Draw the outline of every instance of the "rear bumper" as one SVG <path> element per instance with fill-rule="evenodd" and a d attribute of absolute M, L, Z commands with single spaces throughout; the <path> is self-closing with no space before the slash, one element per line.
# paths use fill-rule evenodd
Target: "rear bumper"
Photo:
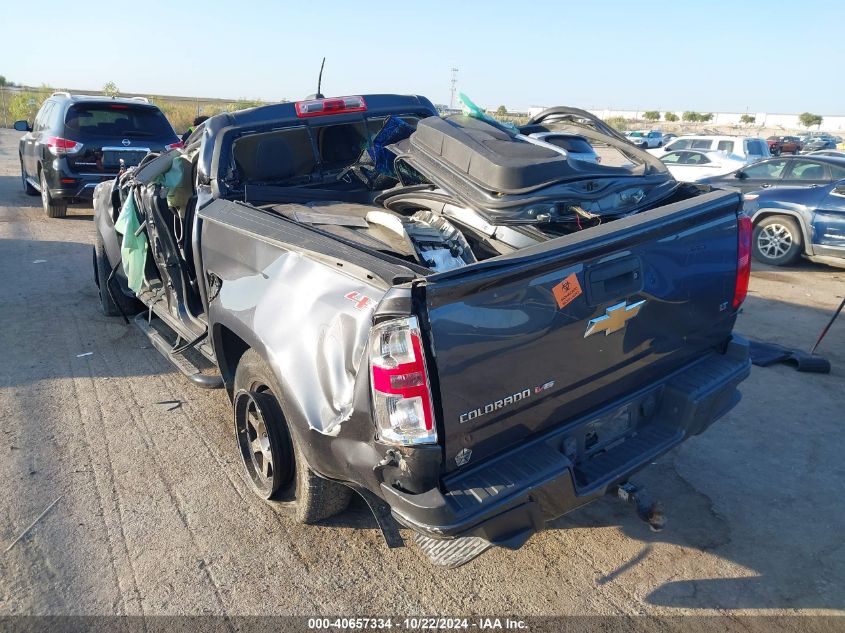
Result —
<path fill-rule="evenodd" d="M 99 183 L 116 178 L 116 173 L 82 173 L 71 170 L 64 159 L 59 159 L 57 164 L 45 164 L 43 168 L 50 194 L 54 199 L 73 198 L 92 199 L 94 190 Z"/>
<path fill-rule="evenodd" d="M 60 187 L 49 187 L 51 197 L 55 199 L 70 198 L 77 198 L 91 200 L 93 197 L 94 190 L 100 181 L 95 182 L 90 182 L 66 184 Z"/>
<path fill-rule="evenodd" d="M 563 515 L 605 494 L 610 487 L 621 482 L 659 456 L 691 436 L 700 433 L 737 404 L 741 396 L 736 386 L 750 374 L 748 341 L 734 336 L 724 354 L 714 353 L 626 399 L 612 404 L 601 411 L 531 440 L 444 480 L 443 486 L 417 495 L 407 494 L 383 483 L 381 492 L 398 522 L 430 538 L 480 537 L 496 545 L 514 548 L 521 546 L 534 532 L 542 530 L 546 522 Z M 621 412 L 630 420 L 629 430 L 588 451 L 584 454 L 585 440 L 595 437 L 595 429 L 611 428 Z"/>

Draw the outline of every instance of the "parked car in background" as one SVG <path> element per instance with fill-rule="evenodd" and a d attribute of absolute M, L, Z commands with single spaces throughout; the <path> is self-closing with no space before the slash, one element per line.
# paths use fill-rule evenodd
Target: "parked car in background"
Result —
<path fill-rule="evenodd" d="M 781 137 L 777 136 L 769 136 L 766 140 L 771 156 L 776 156 L 780 155 L 782 148 L 782 144 Z"/>
<path fill-rule="evenodd" d="M 837 141 L 831 137 L 827 136 L 815 136 L 809 138 L 803 146 L 804 151 L 808 152 L 831 149 L 836 149 L 837 145 Z"/>
<path fill-rule="evenodd" d="M 798 136 L 780 136 L 781 146 L 781 153 L 798 154 L 803 148 L 803 143 Z"/>
<path fill-rule="evenodd" d="M 551 144 L 566 150 L 570 158 L 600 164 L 601 160 L 588 140 L 583 136 L 572 134 L 566 134 L 554 132 L 532 133 L 530 138 L 535 138 Z"/>
<path fill-rule="evenodd" d="M 626 133 L 628 140 L 642 149 L 657 148 L 663 146 L 663 134 L 655 130 L 650 131 L 632 131 Z"/>
<path fill-rule="evenodd" d="M 695 150 L 679 150 L 665 153 L 660 159 L 667 167 L 672 175 L 678 180 L 684 182 L 694 182 L 704 178 L 716 176 L 731 172 L 744 166 L 745 162 L 738 157 L 734 157 L 723 152 Z"/>
<path fill-rule="evenodd" d="M 671 142 L 679 136 L 673 133 L 665 133 L 664 135 L 663 133 L 662 141 L 663 145 L 666 145 Z"/>
<path fill-rule="evenodd" d="M 802 256 L 813 261 L 845 268 L 845 179 L 818 187 L 777 187 L 746 194 L 746 208 L 752 208 L 751 214 L 753 226 L 752 243 L 752 255 L 760 262 L 777 266 L 792 264 Z"/>
<path fill-rule="evenodd" d="M 771 136 L 766 139 L 771 155 L 776 156 L 782 154 L 798 154 L 803 147 L 803 143 L 799 137 L 793 136 Z"/>
<path fill-rule="evenodd" d="M 701 179 L 697 182 L 720 187 L 737 188 L 744 193 L 777 186 L 818 187 L 845 178 L 845 160 L 837 158 L 821 156 L 817 157 L 800 156 L 796 157 L 780 157 L 770 159 L 746 166 L 724 175 Z"/>
<path fill-rule="evenodd" d="M 22 120 L 14 122 L 14 129 L 27 133 L 20 139 L 19 152 L 23 190 L 30 195 L 41 195 L 44 210 L 48 217 L 65 217 L 69 199 L 91 199 L 95 187 L 101 182 L 113 178 L 122 168 L 137 165 L 148 152 L 166 151 L 181 146 L 180 139 L 160 109 L 143 98 L 115 98 L 103 96 L 80 96 L 55 91 L 42 105 L 32 123 Z"/>
<path fill-rule="evenodd" d="M 667 152 L 688 149 L 692 149 L 708 151 L 721 151 L 738 157 L 748 164 L 771 157 L 768 146 L 765 140 L 756 137 L 726 136 L 697 135 L 695 136 L 683 136 L 660 148 L 647 151 L 660 158 Z"/>
<path fill-rule="evenodd" d="M 845 158 L 845 150 L 826 149 L 824 150 L 816 150 L 808 153 L 807 156 L 824 156 Z"/>

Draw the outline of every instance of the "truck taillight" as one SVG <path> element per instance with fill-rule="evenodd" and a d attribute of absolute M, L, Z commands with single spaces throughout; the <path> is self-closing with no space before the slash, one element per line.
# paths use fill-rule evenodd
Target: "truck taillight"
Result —
<path fill-rule="evenodd" d="M 51 154 L 55 156 L 78 153 L 82 147 L 81 143 L 59 137 L 49 137 L 46 142 L 48 148 Z"/>
<path fill-rule="evenodd" d="M 741 215 L 738 219 L 738 235 L 737 268 L 735 289 L 733 301 L 733 309 L 738 309 L 744 301 L 747 295 L 750 275 L 751 257 L 752 224 L 750 218 L 745 215 Z"/>
<path fill-rule="evenodd" d="M 364 99 L 360 96 L 344 96 L 346 97 L 318 99 L 296 102 L 294 105 L 297 116 L 301 118 L 328 115 L 339 113 L 366 111 L 367 109 Z"/>
<path fill-rule="evenodd" d="M 379 437 L 384 441 L 396 444 L 411 444 L 434 443 L 438 440 L 434 423 L 432 401 L 418 323 L 416 316 L 386 321 L 375 325 L 371 331 L 369 345 L 373 415 Z"/>

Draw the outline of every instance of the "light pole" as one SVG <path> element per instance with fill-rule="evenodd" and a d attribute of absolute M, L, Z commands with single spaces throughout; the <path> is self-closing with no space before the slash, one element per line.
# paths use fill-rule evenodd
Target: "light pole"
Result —
<path fill-rule="evenodd" d="M 451 70 L 451 78 L 450 82 L 451 86 L 450 99 L 450 110 L 454 108 L 455 95 L 456 89 L 457 77 L 457 73 L 459 69 L 452 67 Z"/>

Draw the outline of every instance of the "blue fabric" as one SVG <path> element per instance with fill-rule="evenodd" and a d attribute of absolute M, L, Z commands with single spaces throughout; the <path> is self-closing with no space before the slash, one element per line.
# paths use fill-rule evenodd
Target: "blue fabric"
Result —
<path fill-rule="evenodd" d="M 386 147 L 407 138 L 413 133 L 414 128 L 397 116 L 390 116 L 385 122 L 380 132 L 376 135 L 367 151 L 378 173 L 396 177 L 393 165 L 395 155 Z"/>

